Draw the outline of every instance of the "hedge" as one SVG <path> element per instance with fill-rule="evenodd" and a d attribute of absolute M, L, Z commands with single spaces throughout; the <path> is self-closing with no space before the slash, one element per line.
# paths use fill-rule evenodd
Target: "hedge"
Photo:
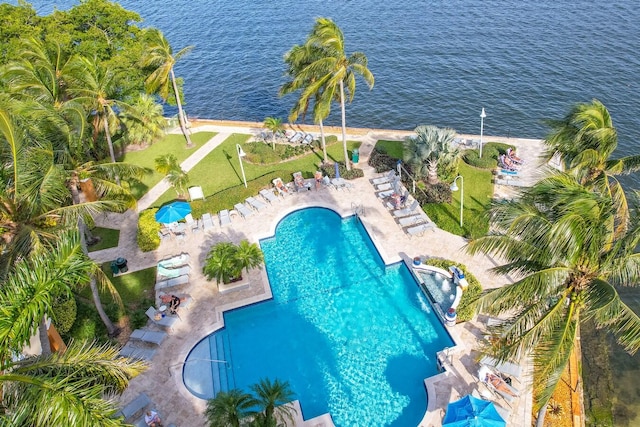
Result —
<path fill-rule="evenodd" d="M 161 226 L 155 219 L 155 213 L 159 210 L 156 208 L 144 210 L 140 215 L 139 214 L 137 236 L 137 242 L 140 249 L 144 252 L 148 252 L 157 249 L 160 245 L 160 238 L 159 234 Z"/>

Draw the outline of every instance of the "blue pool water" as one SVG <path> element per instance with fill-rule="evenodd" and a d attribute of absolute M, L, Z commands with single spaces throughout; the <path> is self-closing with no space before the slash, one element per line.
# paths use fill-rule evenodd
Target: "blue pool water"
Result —
<path fill-rule="evenodd" d="M 183 374 L 186 386 L 199 397 L 210 398 L 220 389 L 239 388 L 246 390 L 262 378 L 287 380 L 301 403 L 304 417 L 308 419 L 330 411 L 337 426 L 416 426 L 426 411 L 426 393 L 422 380 L 437 373 L 435 352 L 454 344 L 405 265 L 401 263 L 385 266 L 359 220 L 354 217 L 342 220 L 335 212 L 320 207 L 295 211 L 281 221 L 274 237 L 261 241 L 273 296 L 272 300 L 225 313 L 225 328 L 201 341 L 188 357 Z M 212 358 L 221 362 L 203 362 Z"/>

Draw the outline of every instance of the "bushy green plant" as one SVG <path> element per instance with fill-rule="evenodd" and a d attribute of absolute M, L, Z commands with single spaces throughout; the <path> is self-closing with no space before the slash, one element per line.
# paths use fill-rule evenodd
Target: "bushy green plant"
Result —
<path fill-rule="evenodd" d="M 434 185 L 430 185 L 426 183 L 420 182 L 418 186 L 423 191 L 416 191 L 414 196 L 419 202 L 422 205 L 429 203 L 450 203 L 451 201 L 452 195 L 450 187 L 446 183 L 440 182 Z"/>
<path fill-rule="evenodd" d="M 146 325 L 148 318 L 146 314 L 146 309 L 150 306 L 155 306 L 155 302 L 151 299 L 145 297 L 140 303 L 138 308 L 132 311 L 130 315 L 130 324 L 133 329 L 140 328 Z"/>
<path fill-rule="evenodd" d="M 208 254 L 203 268 L 203 272 L 209 281 L 214 279 L 219 283 L 229 283 L 242 279 L 242 269 L 248 270 L 259 266 L 264 262 L 263 254 L 259 246 L 255 243 L 251 244 L 247 240 L 243 240 L 237 246 L 231 242 L 221 242 L 213 246 Z"/>
<path fill-rule="evenodd" d="M 346 180 L 350 180 L 364 176 L 364 172 L 360 169 L 354 167 L 353 166 L 351 170 L 347 170 L 345 165 L 342 163 L 338 163 L 340 176 Z M 323 164 L 320 168 L 323 174 L 331 178 L 335 178 L 335 168 L 334 164 Z"/>
<path fill-rule="evenodd" d="M 478 150 L 474 149 L 465 151 L 462 157 L 465 162 L 470 165 L 478 168 L 487 169 L 494 169 L 497 165 L 498 157 L 506 152 L 506 149 L 510 147 L 510 145 L 497 142 L 488 142 L 483 148 L 482 158 L 480 158 Z"/>
<path fill-rule="evenodd" d="M 157 249 L 160 245 L 160 236 L 159 238 L 160 224 L 155 219 L 155 214 L 159 209 L 154 208 L 143 211 L 140 215 L 139 214 L 137 236 L 137 242 L 140 249 L 144 252 L 148 252 Z"/>
<path fill-rule="evenodd" d="M 369 157 L 368 163 L 371 167 L 375 168 L 376 172 L 380 173 L 388 171 L 392 169 L 396 170 L 398 159 L 388 155 L 383 151 L 378 149 L 377 145 L 372 151 Z"/>
<path fill-rule="evenodd" d="M 468 283 L 468 287 L 464 291 L 460 302 L 457 308 L 457 321 L 462 322 L 472 320 L 476 313 L 476 302 L 482 291 L 482 288 L 479 282 L 475 276 L 467 270 L 466 266 L 450 260 L 439 258 L 428 258 L 425 262 L 425 264 L 441 268 L 447 270 L 449 266 L 455 265 L 463 272 Z"/>
<path fill-rule="evenodd" d="M 76 319 L 77 311 L 77 307 L 75 299 L 73 296 L 59 296 L 52 300 L 52 309 L 55 326 L 60 334 L 66 334 L 72 327 Z"/>

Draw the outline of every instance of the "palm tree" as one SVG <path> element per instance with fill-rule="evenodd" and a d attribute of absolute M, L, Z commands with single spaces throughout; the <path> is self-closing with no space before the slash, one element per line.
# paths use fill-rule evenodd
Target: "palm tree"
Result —
<path fill-rule="evenodd" d="M 182 198 L 186 195 L 187 191 L 187 186 L 189 182 L 189 178 L 187 173 L 179 167 L 177 168 L 171 169 L 165 178 L 175 190 L 178 198 Z"/>
<path fill-rule="evenodd" d="M 288 382 L 282 382 L 277 379 L 272 382 L 268 379 L 261 379 L 259 383 L 251 387 L 256 395 L 256 402 L 261 409 L 264 419 L 262 424 L 266 426 L 287 425 L 293 422 L 293 417 L 297 412 L 294 407 L 286 404 L 294 400 L 295 395 L 292 391 Z"/>
<path fill-rule="evenodd" d="M 145 94 L 140 94 L 123 113 L 121 120 L 125 128 L 125 137 L 128 143 L 140 145 L 151 145 L 165 135 L 166 121 L 163 116 L 163 110 L 162 105 L 156 103 L 152 96 Z"/>
<path fill-rule="evenodd" d="M 616 203 L 609 195 L 583 186 L 576 177 L 568 174 L 558 174 L 541 181 L 523 193 L 520 199 L 494 206 L 491 211 L 493 233 L 469 243 L 468 250 L 474 254 L 480 252 L 497 256 L 505 260 L 505 264 L 494 268 L 495 272 L 520 277 L 516 282 L 491 291 L 482 296 L 479 302 L 480 310 L 492 315 L 504 314 L 507 320 L 494 331 L 497 338 L 490 346 L 489 352 L 499 360 L 518 358 L 525 354 L 532 354 L 535 374 L 535 406 L 539 412 L 539 421 L 543 419 L 546 406 L 560 379 L 579 334 L 579 324 L 585 320 L 593 320 L 597 326 L 609 330 L 627 351 L 633 354 L 640 348 L 640 318 L 622 302 L 615 287 L 636 285 L 640 278 L 640 254 L 633 252 L 640 242 L 640 218 L 635 211 L 627 229 L 621 230 L 615 226 Z"/>
<path fill-rule="evenodd" d="M 591 103 L 579 104 L 573 107 L 569 113 L 561 120 L 549 121 L 552 131 L 545 141 L 548 148 L 547 155 L 549 159 L 558 153 L 571 173 L 578 177 L 582 184 L 590 186 L 596 186 L 602 191 L 607 191 L 616 202 L 617 206 L 617 221 L 619 226 L 625 227 L 629 216 L 626 197 L 621 185 L 616 177 L 620 175 L 626 175 L 640 170 L 640 155 L 629 156 L 616 159 L 611 158 L 617 146 L 617 133 L 610 115 L 606 107 L 599 101 L 594 99 Z"/>
<path fill-rule="evenodd" d="M 255 412 L 250 409 L 255 405 L 255 401 L 251 395 L 243 392 L 238 389 L 233 389 L 227 392 L 221 391 L 212 399 L 207 402 L 207 407 L 205 414 L 209 422 L 212 427 L 223 426 L 236 427 L 240 427 L 245 419 L 255 416 Z"/>
<path fill-rule="evenodd" d="M 269 117 L 264 118 L 264 127 L 271 131 L 273 133 L 272 140 L 272 147 L 275 151 L 275 139 L 283 135 L 284 127 L 281 118 Z"/>
<path fill-rule="evenodd" d="M 249 269 L 258 267 L 263 264 L 264 258 L 263 253 L 257 243 L 251 243 L 247 240 L 242 240 L 237 247 L 235 257 L 238 263 L 239 270 L 245 269 L 248 273 Z"/>
<path fill-rule="evenodd" d="M 355 95 L 356 83 L 356 75 L 362 76 L 371 90 L 374 84 L 374 76 L 367 67 L 368 63 L 367 57 L 361 52 L 355 52 L 347 57 L 344 46 L 344 37 L 342 31 L 330 18 L 317 18 L 312 31 L 308 37 L 306 44 L 315 52 L 322 52 L 323 56 L 310 64 L 298 73 L 297 78 L 300 87 L 306 86 L 302 93 L 301 99 L 309 98 L 318 95 L 315 100 L 317 105 L 314 109 L 314 118 L 325 117 L 330 108 L 328 104 L 336 99 L 340 99 L 342 123 L 342 136 L 346 168 L 350 170 L 346 139 L 346 113 L 345 106 L 347 99 L 350 103 Z"/>
<path fill-rule="evenodd" d="M 435 126 L 427 125 L 415 127 L 416 136 L 408 138 L 405 142 L 404 147 L 404 159 L 411 167 L 413 172 L 420 177 L 427 177 L 428 183 L 433 185 L 439 183 L 438 170 L 438 166 L 441 165 L 446 169 L 457 161 L 459 153 L 458 149 L 453 147 L 452 143 L 456 133 L 453 129 L 447 128 L 439 128 Z"/>
<path fill-rule="evenodd" d="M 238 272 L 241 271 L 242 267 L 238 268 L 238 263 L 236 257 L 237 248 L 232 242 L 220 242 L 213 247 L 208 254 L 203 268 L 203 272 L 208 280 L 214 279 L 219 283 L 230 283 L 233 279 L 237 278 Z"/>
<path fill-rule="evenodd" d="M 166 176 L 171 170 L 175 169 L 180 168 L 178 161 L 176 156 L 172 154 L 163 154 L 165 155 L 158 156 L 155 160 L 155 167 L 156 171 Z"/>
<path fill-rule="evenodd" d="M 148 29 L 147 36 L 148 47 L 142 59 L 142 65 L 145 67 L 153 67 L 154 71 L 148 76 L 145 82 L 146 89 L 148 93 L 158 93 L 165 101 L 168 97 L 170 84 L 172 85 L 173 92 L 178 110 L 178 117 L 181 129 L 187 143 L 187 149 L 195 146 L 190 139 L 189 133 L 187 129 L 180 99 L 180 93 L 176 81 L 174 70 L 175 63 L 192 50 L 194 46 L 187 46 L 174 55 L 172 48 L 162 32 L 156 29 Z"/>

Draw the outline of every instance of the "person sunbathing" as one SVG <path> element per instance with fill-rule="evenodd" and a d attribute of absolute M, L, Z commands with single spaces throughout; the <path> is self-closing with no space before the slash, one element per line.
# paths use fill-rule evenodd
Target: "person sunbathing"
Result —
<path fill-rule="evenodd" d="M 316 171 L 314 177 L 315 177 L 315 181 L 316 189 L 318 189 L 321 187 L 323 178 L 323 175 L 321 171 Z"/>
<path fill-rule="evenodd" d="M 507 156 L 505 154 L 501 154 L 499 158 L 500 166 L 511 171 L 515 171 L 517 169 L 517 165 Z"/>
<path fill-rule="evenodd" d="M 518 165 L 520 165 L 524 163 L 522 159 L 517 156 L 515 148 L 508 148 L 506 152 L 507 156 L 506 157 L 512 162 Z"/>
<path fill-rule="evenodd" d="M 518 396 L 508 384 L 500 377 L 491 373 L 487 373 L 485 377 L 485 382 L 492 385 L 496 390 L 506 393 L 512 396 L 516 397 Z"/>

